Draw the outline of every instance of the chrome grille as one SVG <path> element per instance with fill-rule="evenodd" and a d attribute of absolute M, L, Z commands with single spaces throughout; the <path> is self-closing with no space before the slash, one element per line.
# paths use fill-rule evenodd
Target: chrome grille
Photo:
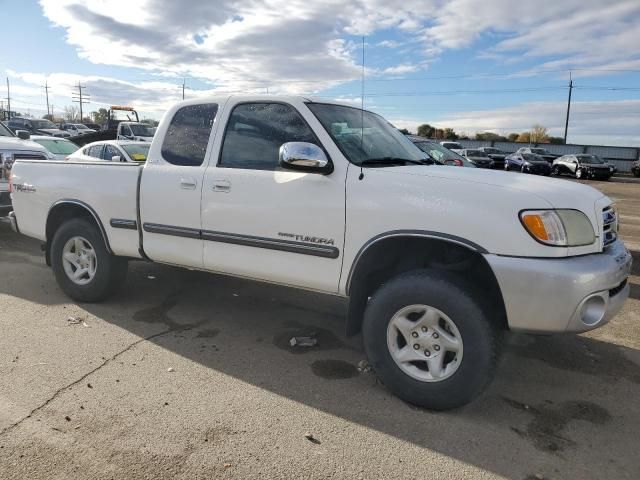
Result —
<path fill-rule="evenodd" d="M 603 217 L 603 246 L 607 246 L 616 241 L 618 233 L 618 218 L 616 212 L 613 207 L 609 206 L 609 207 L 604 208 L 602 213 Z"/>

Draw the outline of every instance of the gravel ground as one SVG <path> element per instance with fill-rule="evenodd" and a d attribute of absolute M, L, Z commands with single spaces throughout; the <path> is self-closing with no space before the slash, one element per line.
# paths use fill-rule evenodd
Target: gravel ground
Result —
<path fill-rule="evenodd" d="M 617 200 L 623 236 L 636 255 L 631 298 L 614 322 L 590 334 L 547 337 L 511 335 L 494 383 L 484 395 L 467 407 L 448 413 L 433 413 L 414 408 L 391 396 L 370 372 L 360 372 L 356 366 L 364 358 L 358 338 L 344 338 L 345 301 L 290 289 L 140 262 L 132 263 L 124 290 L 109 302 L 95 305 L 76 305 L 61 293 L 42 257 L 38 243 L 12 233 L 5 222 L 0 227 L 0 479 L 106 479 L 315 478 L 564 479 L 640 479 L 640 458 L 637 444 L 640 413 L 640 182 L 626 180 L 591 183 Z M 320 346 L 296 351 L 287 345 L 292 335 L 315 333 Z"/>

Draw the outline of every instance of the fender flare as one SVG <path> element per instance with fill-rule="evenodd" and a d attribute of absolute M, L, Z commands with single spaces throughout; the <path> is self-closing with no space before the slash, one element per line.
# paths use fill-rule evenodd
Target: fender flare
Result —
<path fill-rule="evenodd" d="M 104 241 L 106 249 L 109 254 L 114 254 L 110 246 L 108 235 L 100 218 L 96 211 L 88 204 L 80 200 L 74 199 L 62 199 L 55 202 L 51 205 L 47 214 L 47 219 L 46 224 L 48 225 L 50 216 L 51 216 L 53 210 L 63 205 L 73 205 L 84 209 L 92 216 L 99 229 Z M 47 245 L 46 250 L 48 259 L 49 255 L 51 239 L 47 238 Z"/>

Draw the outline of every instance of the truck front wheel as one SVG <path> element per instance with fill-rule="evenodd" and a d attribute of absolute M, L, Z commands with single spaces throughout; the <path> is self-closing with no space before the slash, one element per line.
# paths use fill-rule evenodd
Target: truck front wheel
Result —
<path fill-rule="evenodd" d="M 418 406 L 436 410 L 445 410 L 462 406 L 481 393 L 491 380 L 497 364 L 501 332 L 487 317 L 481 305 L 456 277 L 440 271 L 419 270 L 398 276 L 381 287 L 370 300 L 366 308 L 363 327 L 364 346 L 369 361 L 377 375 L 392 392 L 403 400 Z"/>
<path fill-rule="evenodd" d="M 51 247 L 51 263 L 57 281 L 62 290 L 72 299 L 82 302 L 96 302 L 104 299 L 113 293 L 125 280 L 127 269 L 127 260 L 109 254 L 102 236 L 94 224 L 82 219 L 74 219 L 66 222 L 55 232 Z"/>

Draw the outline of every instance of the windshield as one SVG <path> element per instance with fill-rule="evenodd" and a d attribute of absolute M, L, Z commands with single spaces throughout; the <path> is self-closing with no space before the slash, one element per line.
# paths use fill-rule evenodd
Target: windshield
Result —
<path fill-rule="evenodd" d="M 467 156 L 480 157 L 485 157 L 489 156 L 484 152 L 479 150 L 467 150 L 466 152 Z"/>
<path fill-rule="evenodd" d="M 408 139 L 394 127 L 377 114 L 350 107 L 337 105 L 313 103 L 307 103 L 308 107 L 314 114 L 348 160 L 352 163 L 359 165 L 364 161 L 373 159 L 390 158 L 404 159 L 416 161 L 424 160 L 428 157 Z"/>
<path fill-rule="evenodd" d="M 146 144 L 147 145 L 131 144 L 125 144 L 121 146 L 129 156 L 133 160 L 137 162 L 144 162 L 147 158 L 150 145 Z"/>
<path fill-rule="evenodd" d="M 530 161 L 536 162 L 539 161 L 545 161 L 543 158 L 536 154 L 532 153 L 524 153 L 522 155 L 525 160 Z"/>
<path fill-rule="evenodd" d="M 493 154 L 497 154 L 501 153 L 501 151 L 495 148 L 484 148 L 484 152 L 486 153 Z"/>
<path fill-rule="evenodd" d="M 602 159 L 596 155 L 577 155 L 578 159 L 582 162 L 584 163 L 599 164 L 605 164 L 606 162 Z"/>
<path fill-rule="evenodd" d="M 34 139 L 35 142 L 43 146 L 50 152 L 54 154 L 60 154 L 67 155 L 73 153 L 78 150 L 78 146 L 71 142 L 67 140 L 61 139 Z"/>
<path fill-rule="evenodd" d="M 0 136 L 12 137 L 14 136 L 10 130 L 1 122 L 0 123 Z"/>
<path fill-rule="evenodd" d="M 462 163 L 466 167 L 476 168 L 475 165 L 470 162 L 465 158 L 450 150 L 438 144 L 424 141 L 426 142 L 416 142 L 415 144 L 417 147 L 439 163 L 443 163 L 447 160 L 456 160 Z"/>
<path fill-rule="evenodd" d="M 47 120 L 31 120 L 31 123 L 35 129 L 53 129 L 57 128 L 51 121 Z"/>
<path fill-rule="evenodd" d="M 152 128 L 146 125 L 135 124 L 131 124 L 130 126 L 134 135 L 137 136 L 151 137 L 154 135 L 153 130 Z"/>
<path fill-rule="evenodd" d="M 79 130 L 88 130 L 89 128 L 82 124 L 74 124 L 75 127 Z"/>
<path fill-rule="evenodd" d="M 541 155 L 545 155 L 549 153 L 545 150 L 546 149 L 541 148 L 532 148 L 531 151 L 531 153 Z"/>
<path fill-rule="evenodd" d="M 455 142 L 445 142 L 441 144 L 446 148 L 451 149 L 462 149 L 463 147 L 459 143 Z"/>

